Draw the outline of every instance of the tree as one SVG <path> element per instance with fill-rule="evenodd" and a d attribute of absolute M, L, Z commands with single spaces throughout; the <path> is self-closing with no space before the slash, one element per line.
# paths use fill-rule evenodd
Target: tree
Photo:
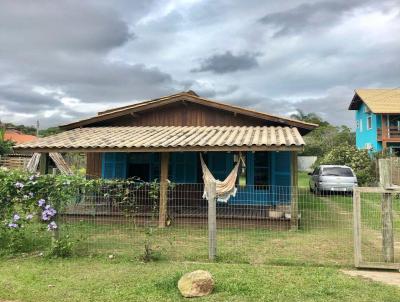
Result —
<path fill-rule="evenodd" d="M 369 155 L 367 150 L 360 150 L 353 146 L 346 144 L 335 147 L 324 156 L 318 163 L 322 164 L 345 165 L 351 167 L 354 171 L 360 184 L 368 184 L 372 183 L 375 179 L 375 175 L 373 167 L 373 160 Z"/>
<path fill-rule="evenodd" d="M 4 136 L 5 132 L 4 128 L 0 128 L 0 155 L 2 155 L 10 153 L 12 151 L 13 143 L 13 142 L 8 140 L 4 140 Z"/>
<path fill-rule="evenodd" d="M 320 126 L 304 136 L 304 138 L 306 145 L 304 151 L 299 155 L 312 156 L 316 156 L 321 158 L 335 147 L 343 145 L 348 145 L 352 146 L 355 145 L 355 133 L 351 129 L 346 126 L 334 126 L 324 120 L 316 113 L 306 113 L 298 108 L 296 113 L 291 115 L 292 118 L 306 122 L 318 124 Z"/>
<path fill-rule="evenodd" d="M 297 113 L 292 114 L 291 117 L 291 118 L 306 122 L 311 123 L 317 124 L 320 126 L 326 126 L 330 124 L 328 122 L 323 120 L 318 114 L 314 113 L 307 113 L 307 114 L 303 111 L 299 109 L 296 109 Z"/>

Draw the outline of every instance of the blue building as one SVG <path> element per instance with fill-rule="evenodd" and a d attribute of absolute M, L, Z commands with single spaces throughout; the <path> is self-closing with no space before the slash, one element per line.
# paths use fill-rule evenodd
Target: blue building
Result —
<path fill-rule="evenodd" d="M 400 155 L 400 89 L 357 89 L 348 110 L 355 110 L 356 130 L 356 144 L 358 149 L 366 149 L 371 152 L 376 152 L 387 151 L 394 154 Z"/>

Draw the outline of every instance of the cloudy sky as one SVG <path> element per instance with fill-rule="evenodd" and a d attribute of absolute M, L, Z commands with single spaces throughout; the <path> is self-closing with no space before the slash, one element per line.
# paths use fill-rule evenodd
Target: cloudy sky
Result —
<path fill-rule="evenodd" d="M 32 125 L 39 119 L 43 128 L 75 120 L 108 108 L 191 89 L 202 96 L 267 112 L 289 115 L 299 108 L 307 112 L 317 112 L 332 123 L 353 126 L 353 113 L 346 110 L 356 87 L 400 87 L 400 0 L 387 0 L 277 1 L 273 0 L 219 1 L 215 0 L 137 1 L 52 1 L 25 1 L 11 0 L 1 2 L 0 17 L 0 121 Z"/>

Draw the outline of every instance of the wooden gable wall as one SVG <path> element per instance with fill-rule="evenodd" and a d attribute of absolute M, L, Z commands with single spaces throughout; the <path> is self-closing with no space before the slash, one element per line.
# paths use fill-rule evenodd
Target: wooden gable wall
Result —
<path fill-rule="evenodd" d="M 251 126 L 274 125 L 277 123 L 269 122 L 264 120 L 235 113 L 228 111 L 212 108 L 198 104 L 187 102 L 178 102 L 142 112 L 130 114 L 109 120 L 89 125 L 94 126 Z"/>

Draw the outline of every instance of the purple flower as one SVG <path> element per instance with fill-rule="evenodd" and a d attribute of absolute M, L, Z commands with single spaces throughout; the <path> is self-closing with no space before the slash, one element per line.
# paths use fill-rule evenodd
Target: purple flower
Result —
<path fill-rule="evenodd" d="M 47 228 L 48 230 L 49 231 L 57 229 L 57 224 L 53 221 L 49 223 Z"/>
<path fill-rule="evenodd" d="M 50 217 L 48 216 L 46 211 L 45 211 L 43 212 L 42 213 L 42 219 L 43 221 L 47 221 L 50 220 Z"/>
<path fill-rule="evenodd" d="M 9 222 L 8 227 L 13 228 L 18 228 L 18 225 L 15 223 L 10 223 Z"/>
<path fill-rule="evenodd" d="M 15 186 L 17 189 L 22 189 L 24 186 L 24 184 L 20 182 L 17 182 L 16 181 Z"/>
<path fill-rule="evenodd" d="M 21 217 L 17 214 L 16 213 L 13 217 L 13 221 L 15 222 L 19 220 L 20 218 Z"/>
<path fill-rule="evenodd" d="M 30 181 L 32 181 L 36 179 L 36 175 L 31 175 L 29 178 Z"/>
<path fill-rule="evenodd" d="M 45 200 L 44 199 L 40 199 L 38 202 L 39 207 L 43 207 L 45 204 Z"/>
<path fill-rule="evenodd" d="M 28 214 L 26 217 L 27 220 L 29 220 L 33 219 L 33 215 L 32 214 Z"/>
<path fill-rule="evenodd" d="M 30 192 L 28 194 L 31 199 L 34 195 L 34 193 Z"/>

